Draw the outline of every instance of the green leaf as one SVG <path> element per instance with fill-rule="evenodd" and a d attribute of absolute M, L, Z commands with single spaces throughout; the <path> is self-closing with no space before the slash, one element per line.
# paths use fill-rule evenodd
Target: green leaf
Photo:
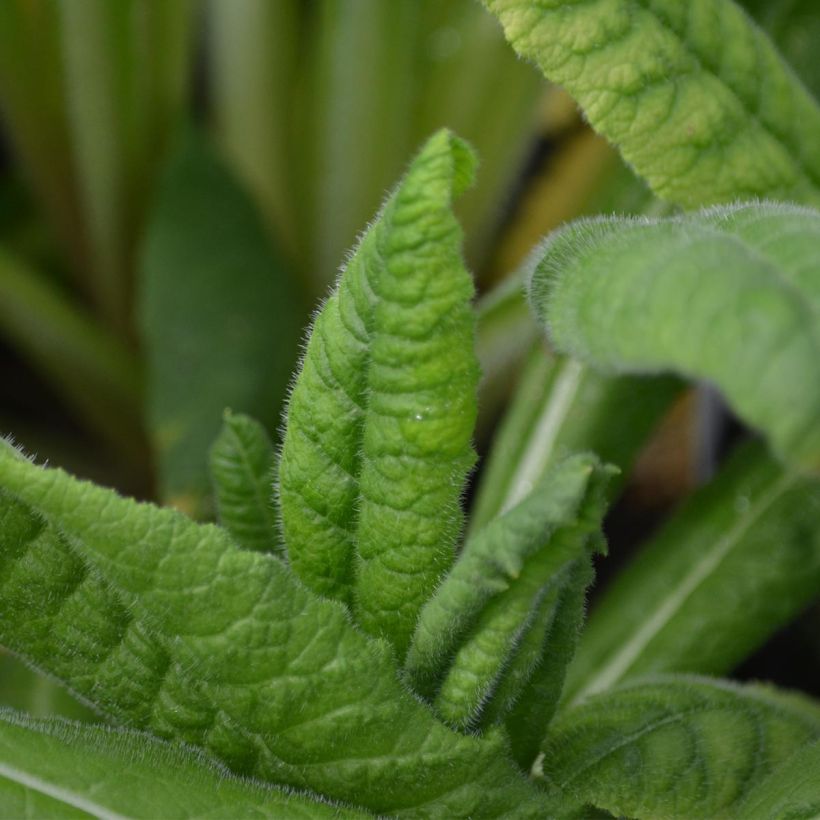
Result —
<path fill-rule="evenodd" d="M 594 609 L 569 672 L 566 693 L 573 702 L 610 687 L 625 679 L 662 672 L 726 673 L 818 597 L 820 586 L 820 483 L 785 471 L 767 455 L 762 444 L 753 444 L 742 448 L 714 481 L 694 494 L 627 568 L 618 575 Z"/>
<path fill-rule="evenodd" d="M 225 407 L 251 414 L 271 429 L 276 425 L 297 351 L 298 342 L 306 312 L 281 260 L 275 255 L 253 204 L 201 135 L 190 131 L 180 141 L 162 180 L 148 231 L 142 261 L 141 326 L 148 366 L 147 383 L 148 418 L 157 455 L 161 496 L 187 512 L 204 513 L 210 485 L 207 467 L 207 451 L 218 433 Z"/>
<path fill-rule="evenodd" d="M 109 490 L 69 478 L 63 471 L 38 469 L 3 442 L 0 446 L 0 484 L 64 532 L 76 569 L 64 578 L 60 550 L 41 550 L 49 544 L 40 522 L 12 507 L 15 527 L 5 518 L 0 533 L 3 560 L 0 629 L 16 632 L 31 659 L 46 670 L 72 652 L 88 658 L 84 675 L 68 681 L 71 686 L 84 686 L 102 709 L 116 716 L 134 715 L 134 725 L 205 748 L 235 772 L 309 790 L 381 813 L 401 815 L 495 817 L 517 804 L 523 817 L 540 816 L 557 806 L 517 774 L 499 734 L 469 738 L 446 728 L 400 684 L 390 648 L 355 629 L 341 604 L 313 596 L 276 557 L 236 548 L 222 528 L 197 524 L 178 512 L 122 499 Z M 62 658 L 48 654 L 54 644 L 62 648 Z M 110 597 L 98 602 L 100 591 Z"/>
<path fill-rule="evenodd" d="M 264 427 L 248 416 L 225 411 L 222 430 L 210 450 L 210 468 L 218 510 L 220 524 L 227 529 L 238 545 L 248 549 L 266 552 L 279 552 L 283 549 L 278 534 L 273 495 L 275 456 L 273 446 Z"/>
<path fill-rule="evenodd" d="M 485 5 L 500 18 L 508 39 L 519 54 L 535 62 L 550 80 L 562 85 L 579 102 L 592 126 L 613 142 L 659 196 L 688 207 L 754 196 L 820 202 L 820 108 L 782 60 L 773 45 L 732 0 L 596 0 L 484 0 Z"/>
<path fill-rule="evenodd" d="M 475 461 L 470 442 L 476 415 L 477 365 L 473 351 L 474 321 L 470 303 L 474 288 L 460 258 L 461 231 L 451 211 L 452 200 L 472 181 L 475 159 L 468 146 L 444 129 L 429 139 L 349 261 L 332 296 L 316 318 L 301 370 L 290 400 L 279 475 L 282 522 L 292 567 L 312 590 L 351 604 L 357 620 L 367 632 L 388 637 L 403 657 L 420 609 L 453 561 L 453 547 L 463 522 L 459 502 L 466 473 Z"/>
<path fill-rule="evenodd" d="M 261 783 L 235 777 L 194 749 L 162 742 L 142 733 L 76 724 L 65 720 L 37 720 L 9 710 L 0 710 L 0 813 L 4 817 L 83 817 L 219 818 L 242 817 L 265 818 L 358 818 L 366 815 L 309 797 L 271 788 Z"/>
<path fill-rule="evenodd" d="M 681 388 L 680 380 L 670 377 L 651 378 L 634 376 L 608 377 L 565 357 L 552 357 L 540 342 L 530 352 L 511 403 L 495 435 L 470 517 L 470 532 L 474 532 L 494 517 L 507 510 L 530 492 L 549 466 L 572 452 L 592 451 L 627 474 L 643 444 Z M 613 495 L 620 483 L 617 476 L 609 488 Z"/>
<path fill-rule="evenodd" d="M 494 520 L 467 542 L 461 557 L 422 611 L 405 666 L 416 689 L 434 701 L 438 713 L 451 724 L 464 729 L 502 719 L 526 689 L 544 658 L 562 651 L 553 644 L 552 629 L 560 611 L 562 593 L 581 565 L 587 565 L 593 548 L 599 543 L 596 537 L 603 512 L 603 490 L 610 473 L 591 456 L 575 456 L 553 468 L 527 498 L 503 516 Z M 558 696 L 564 667 L 553 670 L 558 682 L 554 695 Z M 552 704 L 545 701 L 539 705 L 547 721 Z M 565 665 L 572 651 L 561 653 Z"/>
<path fill-rule="evenodd" d="M 714 209 L 665 221 L 605 219 L 575 223 L 551 238 L 543 248 L 530 285 L 530 299 L 556 347 L 606 371 L 653 372 L 669 370 L 715 382 L 743 420 L 766 433 L 778 455 L 804 469 L 820 471 L 820 380 L 815 378 L 820 357 L 820 270 L 816 263 L 820 242 L 820 213 L 790 205 L 756 203 Z"/>
<path fill-rule="evenodd" d="M 706 679 L 669 677 L 645 680 L 594 698 L 557 718 L 544 745 L 543 771 L 545 780 L 576 797 L 620 816 L 662 818 L 722 816 L 737 808 L 758 783 L 804 745 L 820 737 L 820 706 L 753 686 L 744 687 Z"/>
<path fill-rule="evenodd" d="M 820 815 L 820 779 L 817 774 L 820 770 L 820 741 L 816 741 L 800 750 L 753 788 L 734 815 L 739 820 L 810 820 Z"/>

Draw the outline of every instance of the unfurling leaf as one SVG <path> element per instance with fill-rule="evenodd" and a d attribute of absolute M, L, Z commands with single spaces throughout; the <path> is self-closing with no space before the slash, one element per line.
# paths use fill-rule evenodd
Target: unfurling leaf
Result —
<path fill-rule="evenodd" d="M 564 86 L 580 104 L 593 127 L 617 145 L 627 160 L 661 197 L 689 207 L 757 196 L 820 203 L 820 109 L 768 39 L 732 0 L 484 0 L 485 5 L 500 18 L 507 37 L 519 54 L 537 63 L 548 79 Z"/>
<path fill-rule="evenodd" d="M 460 501 L 464 479 L 475 458 L 470 443 L 475 420 L 478 371 L 474 351 L 473 285 L 460 257 L 461 231 L 451 211 L 452 200 L 472 182 L 475 159 L 469 147 L 445 130 L 430 138 L 346 265 L 336 289 L 316 319 L 301 370 L 290 401 L 279 475 L 283 529 L 292 566 L 311 589 L 349 604 L 365 631 L 389 638 L 403 657 L 420 609 L 451 564 L 462 521 Z"/>
<path fill-rule="evenodd" d="M 554 631 L 561 620 L 566 591 L 579 573 L 589 580 L 582 568 L 589 565 L 590 555 L 599 542 L 604 490 L 609 472 L 592 456 L 574 456 L 551 469 L 529 497 L 504 515 L 496 519 L 468 541 L 458 562 L 422 611 L 407 660 L 407 670 L 417 690 L 433 700 L 441 717 L 461 729 L 502 720 L 540 676 L 540 666 L 560 655 L 565 666 L 571 656 L 574 642 L 556 641 Z M 540 730 L 545 729 L 554 704 L 545 699 L 539 704 Z M 563 665 L 549 670 L 557 682 L 553 694 L 557 697 L 563 677 Z M 574 629 L 576 634 L 583 608 L 569 606 L 576 614 Z"/>
<path fill-rule="evenodd" d="M 703 678 L 669 677 L 646 679 L 593 698 L 577 708 L 565 712 L 556 720 L 544 745 L 543 774 L 547 782 L 582 800 L 621 816 L 667 818 L 723 816 L 740 806 L 755 785 L 802 747 L 820 737 L 820 708 L 810 701 L 757 686 L 744 687 Z"/>
<path fill-rule="evenodd" d="M 220 524 L 227 529 L 239 546 L 264 552 L 279 552 L 282 548 L 279 541 L 273 495 L 275 460 L 273 445 L 264 427 L 251 417 L 225 411 L 222 430 L 210 450 L 210 467 Z"/>
<path fill-rule="evenodd" d="M 649 372 L 670 371 L 714 381 L 743 420 L 766 433 L 779 456 L 804 469 L 820 472 L 820 381 L 817 377 L 820 346 L 820 212 L 789 205 L 754 203 L 718 208 L 667 220 L 605 219 L 579 222 L 557 233 L 540 249 L 530 285 L 530 299 L 555 346 L 605 371 Z"/>

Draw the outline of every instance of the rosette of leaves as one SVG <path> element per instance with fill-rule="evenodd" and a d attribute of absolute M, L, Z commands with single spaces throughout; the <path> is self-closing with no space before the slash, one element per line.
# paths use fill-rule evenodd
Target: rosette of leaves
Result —
<path fill-rule="evenodd" d="M 460 257 L 461 233 L 451 203 L 472 180 L 475 161 L 471 148 L 445 130 L 429 139 L 364 236 L 314 323 L 287 410 L 285 441 L 277 463 L 263 429 L 246 417 L 229 415 L 210 455 L 220 522 L 207 525 L 36 465 L 7 442 L 0 443 L 0 643 L 50 675 L 95 709 L 103 726 L 0 712 L 0 803 L 5 813 L 45 816 L 221 817 L 254 816 L 578 817 L 588 815 L 587 804 L 637 817 L 729 815 L 792 804 L 781 783 L 796 782 L 802 806 L 818 796 L 804 783 L 820 733 L 819 707 L 799 696 L 690 676 L 664 675 L 607 688 L 571 708 L 559 708 L 565 672 L 575 651 L 594 554 L 604 547 L 600 526 L 611 469 L 592 455 L 576 454 L 552 465 L 521 500 L 471 534 L 460 548 L 461 494 L 475 458 L 471 446 L 478 372 L 473 349 L 472 283 Z"/>

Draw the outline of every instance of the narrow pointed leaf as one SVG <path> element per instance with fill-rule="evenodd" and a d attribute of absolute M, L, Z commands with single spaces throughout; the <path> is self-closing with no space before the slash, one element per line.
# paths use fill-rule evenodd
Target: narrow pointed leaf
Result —
<path fill-rule="evenodd" d="M 753 686 L 741 687 L 717 680 L 670 677 L 645 680 L 596 697 L 558 717 L 544 745 L 543 771 L 545 780 L 578 798 L 620 816 L 662 818 L 723 816 L 738 808 L 756 784 L 808 743 L 820 738 L 820 705 Z"/>
<path fill-rule="evenodd" d="M 49 588 L 5 591 L 27 596 L 31 608 L 50 606 L 56 627 L 81 631 L 88 646 L 113 644 L 124 666 L 101 664 L 112 677 L 105 692 L 120 712 L 137 687 L 133 679 L 141 676 L 142 694 L 132 706 L 155 733 L 200 745 L 225 762 L 233 771 L 312 791 L 385 814 L 493 817 L 518 804 L 522 816 L 538 816 L 554 803 L 525 782 L 508 759 L 501 737 L 471 738 L 449 730 L 401 686 L 389 647 L 356 631 L 341 605 L 314 596 L 274 557 L 236 548 L 222 528 L 199 525 L 177 512 L 122 499 L 110 491 L 72 479 L 61 471 L 37 468 L 4 443 L 0 447 L 0 484 L 62 529 L 87 576 L 97 575 L 126 605 L 125 615 L 145 624 L 171 658 L 154 669 L 141 658 L 150 652 L 132 632 L 110 623 L 109 612 L 88 610 L 81 621 L 62 613 L 84 614 L 86 586 L 52 580 L 50 565 L 42 563 L 37 574 Z M 4 546 L 9 583 L 29 564 L 28 541 Z M 136 651 L 128 654 L 120 641 L 136 643 Z M 48 669 L 50 657 L 37 656 L 36 662 Z"/>
<path fill-rule="evenodd" d="M 140 321 L 147 360 L 147 416 L 158 462 L 160 491 L 165 500 L 195 515 L 208 511 L 209 482 L 207 452 L 219 432 L 224 408 L 250 413 L 271 430 L 277 423 L 293 365 L 297 361 L 299 336 L 308 313 L 282 259 L 276 254 L 253 203 L 201 135 L 188 131 L 178 142 L 162 178 L 142 253 Z"/>
<path fill-rule="evenodd" d="M 351 604 L 359 623 L 369 632 L 388 637 L 403 656 L 420 609 L 450 565 L 462 520 L 459 502 L 465 477 L 475 458 L 470 443 L 476 412 L 477 365 L 473 351 L 474 321 L 469 302 L 474 288 L 460 258 L 461 232 L 451 210 L 452 201 L 472 180 L 475 159 L 469 147 L 445 130 L 430 138 L 348 262 L 336 289 L 316 319 L 300 374 L 291 397 L 279 474 L 283 529 L 293 568 L 313 590 Z"/>
<path fill-rule="evenodd" d="M 519 54 L 537 63 L 548 79 L 562 85 L 579 102 L 591 124 L 618 147 L 625 158 L 660 197 L 689 207 L 754 196 L 820 203 L 820 107 L 787 66 L 767 37 L 732 0 L 660 0 L 650 3 L 637 0 L 575 0 L 484 0 L 485 5 L 500 18 L 508 39 Z"/>
<path fill-rule="evenodd" d="M 225 412 L 222 429 L 210 451 L 210 467 L 220 524 L 225 527 L 237 543 L 244 548 L 266 552 L 277 552 L 281 550 L 273 498 L 275 455 L 272 443 L 264 427 L 249 416 Z"/>
<path fill-rule="evenodd" d="M 726 673 L 817 598 L 820 587 L 820 482 L 786 472 L 768 455 L 762 444 L 756 443 L 741 449 L 716 479 L 693 496 L 613 582 L 594 609 L 569 672 L 566 693 L 571 702 L 611 687 L 625 679 L 663 672 Z"/>
<path fill-rule="evenodd" d="M 807 820 L 820 816 L 820 740 L 813 743 L 800 750 L 753 788 L 734 815 L 739 820 Z"/>
<path fill-rule="evenodd" d="M 447 722 L 462 728 L 503 718 L 524 689 L 544 656 L 552 652 L 551 631 L 564 587 L 579 565 L 588 562 L 603 511 L 603 490 L 609 473 L 591 456 L 575 456 L 556 466 L 524 501 L 504 516 L 493 521 L 468 542 L 458 562 L 421 613 L 406 664 L 410 678 L 421 693 L 434 698 L 437 710 Z M 551 704 L 543 703 L 545 713 Z"/>
<path fill-rule="evenodd" d="M 606 371 L 652 372 L 670 371 L 714 381 L 743 420 L 765 432 L 778 455 L 801 468 L 820 472 L 820 379 L 816 378 L 820 349 L 820 212 L 789 205 L 754 203 L 709 210 L 663 221 L 604 219 L 574 224 L 547 241 L 530 283 L 530 299 L 556 347 Z"/>
<path fill-rule="evenodd" d="M 161 819 L 250 817 L 257 818 L 359 818 L 367 815 L 310 797 L 271 788 L 261 783 L 235 777 L 194 749 L 165 743 L 142 733 L 76 724 L 65 720 L 37 720 L 10 710 L 0 710 L 0 814 L 5 817 L 100 817 L 111 818 L 140 817 Z"/>

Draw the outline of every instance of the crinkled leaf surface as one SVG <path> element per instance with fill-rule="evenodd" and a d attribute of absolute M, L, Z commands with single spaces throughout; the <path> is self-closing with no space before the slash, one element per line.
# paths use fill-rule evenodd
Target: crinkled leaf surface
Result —
<path fill-rule="evenodd" d="M 275 251 L 253 203 L 202 135 L 190 130 L 180 140 L 163 175 L 142 251 L 139 316 L 147 363 L 146 386 L 147 415 L 158 463 L 160 491 L 165 500 L 190 513 L 208 511 L 210 486 L 207 453 L 219 430 L 225 407 L 252 414 L 272 430 L 277 423 L 291 372 L 297 359 L 299 337 L 308 311 L 282 259 Z"/>
<path fill-rule="evenodd" d="M 714 481 L 693 495 L 633 561 L 614 580 L 592 612 L 568 675 L 566 696 L 573 701 L 616 685 L 623 679 L 664 672 L 726 673 L 819 596 L 820 584 L 820 482 L 785 471 L 758 442 L 742 448 Z"/>
<path fill-rule="evenodd" d="M 210 469 L 220 524 L 227 529 L 236 542 L 244 548 L 266 552 L 280 551 L 280 546 L 274 501 L 275 452 L 268 433 L 260 423 L 246 415 L 226 411 L 221 432 L 210 450 Z"/>
<path fill-rule="evenodd" d="M 343 606 L 311 595 L 274 556 L 237 549 L 222 528 L 196 524 L 175 511 L 136 503 L 55 470 L 38 469 L 5 443 L 0 444 L 0 485 L 64 531 L 75 569 L 62 579 L 63 566 L 37 551 L 44 546 L 43 524 L 14 510 L 19 523 L 2 527 L 4 589 L 0 601 L 20 601 L 1 621 L 4 632 L 14 631 L 31 659 L 46 669 L 58 662 L 47 654 L 53 644 L 87 655 L 86 665 L 69 684 L 99 698 L 105 711 L 158 733 L 206 748 L 236 772 L 312 791 L 385 814 L 438 816 L 498 816 L 515 804 L 522 816 L 538 815 L 552 805 L 516 772 L 500 737 L 472 738 L 447 729 L 401 686 L 389 648 L 354 629 Z M 102 591 L 116 598 L 99 604 L 92 598 Z M 58 637 L 41 644 L 45 631 Z"/>
<path fill-rule="evenodd" d="M 563 594 L 580 565 L 589 563 L 603 512 L 603 490 L 609 472 L 592 456 L 575 456 L 557 465 L 539 484 L 530 496 L 502 517 L 496 519 L 468 541 L 457 563 L 422 611 L 405 667 L 418 690 L 435 701 L 437 711 L 449 724 L 466 727 L 502 719 L 525 691 L 547 656 L 561 654 L 566 664 L 569 655 L 553 644 L 551 635 Z M 545 725 L 549 718 L 551 704 L 546 700 L 540 704 Z M 558 692 L 563 669 L 551 670 L 559 677 Z"/>
<path fill-rule="evenodd" d="M 93 818 L 226 818 L 356 818 L 368 815 L 249 780 L 236 778 L 194 749 L 168 744 L 143 733 L 77 724 L 59 719 L 37 720 L 9 710 L 0 710 L 0 813 L 4 817 Z"/>
<path fill-rule="evenodd" d="M 816 741 L 799 751 L 753 788 L 734 815 L 739 820 L 810 820 L 820 815 L 820 741 Z"/>
<path fill-rule="evenodd" d="M 817 376 L 820 357 L 820 212 L 789 205 L 754 203 L 710 209 L 696 214 L 660 221 L 611 218 L 575 223 L 546 242 L 530 283 L 530 299 L 556 347 L 607 371 L 645 372 L 668 370 L 713 381 L 744 421 L 764 431 L 781 457 L 807 470 L 820 471 L 820 380 Z"/>
<path fill-rule="evenodd" d="M 768 39 L 733 0 L 486 0 L 485 5 L 500 18 L 508 39 L 519 54 L 537 63 L 549 80 L 563 85 L 579 103 L 593 126 L 619 147 L 624 157 L 661 197 L 688 207 L 754 196 L 820 203 L 820 109 Z"/>
<path fill-rule="evenodd" d="M 758 783 L 804 745 L 820 737 L 820 706 L 809 701 L 752 686 L 742 687 L 719 681 L 672 676 L 646 679 L 591 699 L 557 718 L 544 745 L 543 773 L 547 781 L 583 800 L 621 816 L 645 818 L 717 817 L 736 809 Z"/>
<path fill-rule="evenodd" d="M 359 623 L 369 632 L 390 638 L 401 656 L 406 651 L 419 611 L 451 563 L 462 520 L 459 502 L 465 477 L 475 458 L 470 444 L 475 418 L 478 369 L 474 353 L 473 284 L 460 259 L 461 231 L 451 211 L 452 200 L 472 181 L 475 159 L 469 147 L 447 131 L 440 131 L 427 142 L 346 265 L 337 287 L 315 321 L 301 371 L 291 397 L 279 473 L 282 522 L 292 567 L 311 589 L 350 604 Z"/>

